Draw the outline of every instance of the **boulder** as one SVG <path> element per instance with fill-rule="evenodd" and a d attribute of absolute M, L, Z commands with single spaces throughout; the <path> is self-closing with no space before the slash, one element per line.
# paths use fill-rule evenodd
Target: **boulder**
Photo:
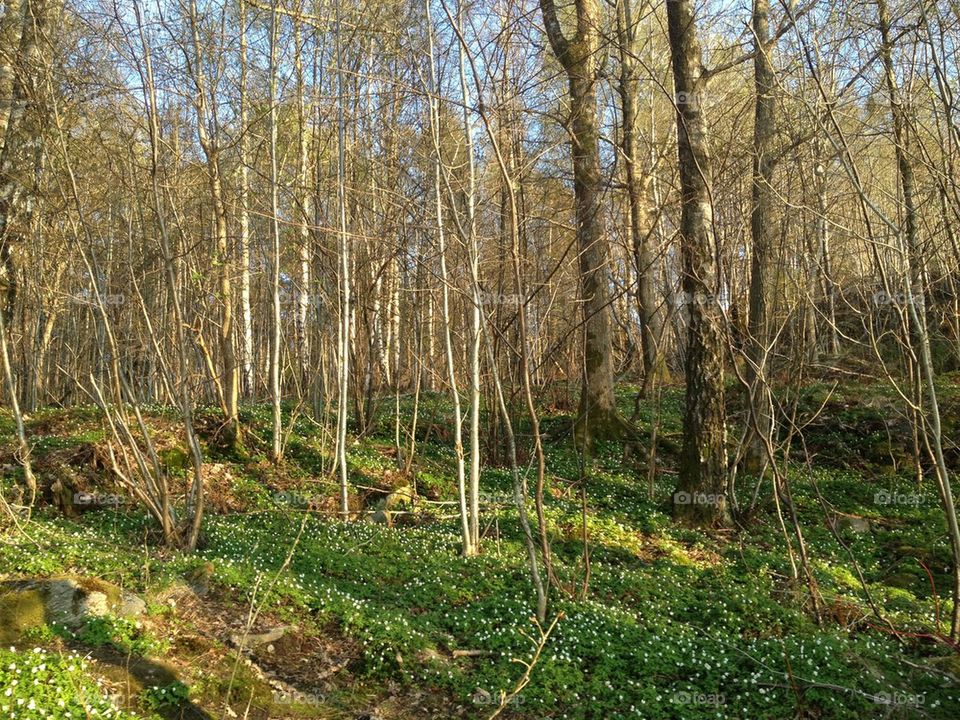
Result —
<path fill-rule="evenodd" d="M 863 534 L 871 531 L 871 521 L 861 516 L 842 514 L 837 513 L 833 518 L 834 527 L 839 531 L 848 531 L 858 534 Z"/>
<path fill-rule="evenodd" d="M 97 579 L 67 576 L 53 578 L 16 580 L 0 582 L 0 642 L 14 642 L 28 629 L 54 623 L 74 627 L 82 625 L 87 618 L 104 616 L 110 614 L 127 617 L 136 617 L 145 613 L 146 605 L 142 599 L 110 583 Z"/>
<path fill-rule="evenodd" d="M 243 648 L 250 649 L 265 645 L 269 645 L 281 639 L 287 632 L 290 628 L 284 626 L 280 626 L 261 633 L 248 633 L 245 637 L 241 634 L 236 634 L 231 636 L 231 641 L 235 646 Z"/>
<path fill-rule="evenodd" d="M 386 510 L 396 510 L 402 508 L 409 509 L 414 503 L 416 496 L 414 489 L 410 485 L 405 485 L 394 490 L 387 496 L 384 502 L 384 506 Z"/>
<path fill-rule="evenodd" d="M 402 510 L 408 510 L 413 507 L 417 496 L 415 491 L 410 485 L 405 485 L 394 490 L 372 507 L 372 514 L 367 518 L 375 523 L 386 524 L 392 526 L 393 522 L 393 513 Z"/>

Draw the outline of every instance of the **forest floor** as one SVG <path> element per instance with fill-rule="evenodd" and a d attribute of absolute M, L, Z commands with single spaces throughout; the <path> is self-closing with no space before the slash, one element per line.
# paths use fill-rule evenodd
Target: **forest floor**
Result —
<path fill-rule="evenodd" d="M 294 419 L 282 467 L 269 464 L 270 409 L 262 405 L 243 408 L 244 450 L 227 455 L 208 444 L 217 424 L 213 409 L 198 413 L 208 476 L 208 507 L 201 547 L 191 555 L 162 548 L 152 523 L 109 479 L 103 465 L 106 430 L 100 412 L 90 407 L 40 410 L 27 419 L 34 464 L 47 497 L 21 532 L 7 530 L 0 542 L 0 580 L 68 575 L 105 580 L 143 596 L 148 608 L 140 621 L 103 617 L 78 630 L 40 625 L 15 640 L 0 633 L 0 718 L 490 718 L 502 693 L 514 691 L 535 648 L 534 602 L 507 469 L 488 463 L 482 474 L 484 549 L 478 557 L 462 558 L 455 508 L 455 472 L 449 400 L 427 393 L 419 410 L 416 457 L 409 475 L 396 467 L 392 398 L 385 399 L 376 428 L 349 444 L 353 505 L 359 509 L 401 486 L 415 485 L 422 510 L 388 524 L 337 520 L 328 431 L 300 415 Z M 754 718 L 960 718 L 960 654 L 948 644 L 950 554 L 939 498 L 929 478 L 918 485 L 911 460 L 912 437 L 895 395 L 881 385 L 846 380 L 807 385 L 799 394 L 788 475 L 821 603 L 819 624 L 805 582 L 794 582 L 768 479 L 739 478 L 739 505 L 757 508 L 738 530 L 710 532 L 681 527 L 670 519 L 683 390 L 672 386 L 640 404 L 637 425 L 649 441 L 651 424 L 659 422 L 656 472 L 647 474 L 646 451 L 601 446 L 584 470 L 569 438 L 570 410 L 558 401 L 542 408 L 547 458 L 546 508 L 556 571 L 565 591 L 553 590 L 549 615 L 563 613 L 524 686 L 500 715 L 509 718 Z M 189 471 L 175 414 L 154 406 L 144 412 L 162 462 L 184 494 Z M 941 392 L 948 441 L 960 440 L 960 376 L 944 376 Z M 17 479 L 10 417 L 0 419 L 4 492 L 10 497 Z M 56 508 L 51 486 L 89 493 L 95 500 L 83 508 Z M 586 599 L 582 599 L 584 518 L 578 482 L 584 476 L 590 569 Z M 238 637 L 283 628 L 283 636 L 238 652 Z M 623 386 L 619 394 L 626 416 L 633 412 L 635 388 Z M 401 424 L 409 428 L 413 401 L 401 398 Z M 947 453 L 955 470 L 960 464 L 960 451 L 951 443 Z"/>

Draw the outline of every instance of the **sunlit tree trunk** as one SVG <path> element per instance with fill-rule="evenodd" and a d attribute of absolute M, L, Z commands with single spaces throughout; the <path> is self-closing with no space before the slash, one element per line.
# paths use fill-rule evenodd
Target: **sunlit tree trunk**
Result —
<path fill-rule="evenodd" d="M 271 297 L 272 301 L 269 376 L 272 413 L 272 439 L 271 454 L 273 462 L 280 462 L 282 458 L 281 367 L 281 287 L 280 283 L 281 245 L 279 217 L 277 138 L 278 106 L 277 86 L 278 82 L 278 48 L 279 21 L 276 0 L 272 7 L 269 34 L 269 139 L 271 231 L 272 246 L 271 269 Z"/>
<path fill-rule="evenodd" d="M 625 168 L 629 216 L 630 241 L 636 278 L 635 295 L 640 325 L 641 350 L 643 359 L 644 387 L 648 387 L 655 378 L 659 361 L 657 343 L 660 331 L 656 308 L 654 232 L 652 213 L 648 204 L 652 177 L 643 172 L 638 147 L 638 93 L 639 81 L 637 65 L 637 32 L 639 24 L 634 16 L 633 0 L 620 0 L 618 4 L 617 27 L 620 62 L 619 90 L 622 104 L 622 149 Z"/>
<path fill-rule="evenodd" d="M 206 81 L 198 15 L 195 0 L 190 1 L 190 13 L 193 53 L 185 57 L 196 89 L 194 100 L 199 141 L 206 160 L 206 170 L 214 221 L 213 225 L 216 251 L 215 267 L 218 273 L 221 310 L 219 333 L 219 344 L 221 368 L 220 382 L 226 415 L 220 436 L 225 446 L 232 447 L 238 442 L 239 422 L 238 415 L 239 379 L 233 342 L 233 312 L 232 267 L 229 250 L 227 207 L 223 186 L 220 141 L 216 109 L 210 106 L 214 101 L 208 90 Z"/>
<path fill-rule="evenodd" d="M 250 249 L 251 238 L 250 234 L 249 203 L 250 190 L 249 167 L 250 158 L 249 145 L 250 126 L 248 116 L 247 83 L 248 66 L 247 55 L 247 23 L 246 0 L 239 0 L 239 39 L 240 43 L 239 58 L 240 71 L 239 86 L 239 137 L 238 152 L 239 174 L 238 240 L 240 258 L 240 299 L 242 321 L 241 328 L 241 357 L 242 391 L 246 397 L 251 397 L 255 391 L 254 364 L 254 339 L 253 320 L 251 304 Z"/>
<path fill-rule="evenodd" d="M 344 105 L 346 101 L 342 62 L 343 40 L 341 33 L 341 9 L 340 0 L 336 0 L 335 35 L 337 106 L 337 201 L 340 304 L 340 322 L 338 334 L 338 352 L 339 386 L 337 430 L 337 454 L 340 483 L 340 511 L 343 519 L 347 520 L 349 513 L 348 472 L 346 449 L 349 395 L 350 351 L 351 343 L 351 294 L 350 281 L 351 275 L 350 242 L 347 223 L 346 150 L 346 125 Z"/>
<path fill-rule="evenodd" d="M 768 282 L 771 260 L 774 158 L 776 133 L 775 106 L 775 76 L 772 60 L 773 44 L 770 40 L 769 23 L 770 0 L 754 0 L 752 23 L 754 38 L 753 60 L 755 97 L 751 221 L 751 237 L 752 241 L 747 350 L 746 379 L 749 386 L 748 397 L 750 417 L 747 428 L 745 466 L 751 472 L 759 472 L 765 463 L 764 438 L 770 435 L 773 429 L 772 400 L 766 377 L 770 337 L 767 306 Z"/>
<path fill-rule="evenodd" d="M 701 70 L 703 66 L 695 16 L 695 3 L 691 0 L 672 0 L 667 4 L 668 26 L 676 95 L 678 147 L 681 193 L 680 247 L 682 259 L 681 285 L 688 312 L 687 341 L 685 366 L 686 398 L 679 481 L 673 509 L 679 518 L 702 525 L 725 524 L 729 522 L 729 509 L 724 495 L 727 477 L 726 414 L 724 403 L 724 332 L 719 294 L 720 283 L 716 257 L 711 190 L 712 174 L 703 105 L 706 82 Z"/>
<path fill-rule="evenodd" d="M 609 280 L 609 242 L 604 225 L 602 204 L 603 190 L 600 169 L 599 132 L 596 99 L 600 14 L 596 0 L 579 0 L 576 4 L 575 33 L 569 40 L 564 34 L 554 0 L 539 0 L 551 48 L 567 74 L 570 105 L 569 129 L 571 134 L 581 301 L 584 323 L 583 366 L 583 383 L 577 423 L 577 434 L 583 444 L 589 447 L 594 441 L 622 435 L 626 425 L 617 413 L 613 385 L 613 358 Z"/>
<path fill-rule="evenodd" d="M 433 149 L 433 197 L 435 209 L 436 231 L 439 258 L 441 290 L 441 304 L 444 350 L 448 382 L 453 403 L 454 423 L 454 450 L 456 461 L 457 485 L 462 542 L 462 553 L 466 556 L 475 555 L 477 550 L 473 542 L 474 535 L 470 525 L 465 473 L 465 458 L 462 435 L 462 411 L 455 366 L 451 328 L 452 320 L 450 306 L 450 277 L 447 267 L 447 254 L 441 186 L 442 182 L 443 164 L 440 131 L 440 116 L 434 52 L 434 32 L 429 0 L 425 1 L 429 55 L 429 77 L 428 98 L 429 124 Z"/>
<path fill-rule="evenodd" d="M 312 112 L 307 103 L 303 61 L 304 47 L 302 22 L 299 18 L 294 20 L 295 41 L 294 68 L 296 79 L 298 122 L 297 211 L 299 216 L 298 229 L 299 235 L 298 258 L 298 292 L 296 298 L 296 320 L 297 358 L 299 374 L 298 383 L 302 389 L 308 382 L 307 376 L 310 360 L 310 351 L 308 319 L 312 296 L 311 279 L 311 250 L 312 194 L 309 187 L 310 176 L 308 163 L 310 130 L 306 121 Z"/>

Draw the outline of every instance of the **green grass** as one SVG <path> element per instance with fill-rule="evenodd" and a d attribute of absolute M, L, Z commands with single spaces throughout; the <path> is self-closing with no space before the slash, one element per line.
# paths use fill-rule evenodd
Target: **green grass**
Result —
<path fill-rule="evenodd" d="M 937 615 L 949 619 L 948 556 L 942 513 L 931 487 L 918 491 L 904 475 L 791 467 L 789 477 L 813 570 L 825 603 L 823 625 L 815 624 L 804 584 L 791 582 L 784 541 L 765 482 L 756 514 L 738 534 L 721 537 L 675 526 L 668 516 L 674 479 L 666 456 L 649 497 L 642 458 L 624 462 L 620 447 L 600 447 L 586 469 L 591 567 L 587 599 L 554 592 L 551 613 L 564 613 L 523 691 L 508 711 L 517 718 L 832 718 L 913 717 L 954 718 L 960 708 L 960 690 L 927 668 L 960 668 L 944 647 L 904 634 L 902 644 L 879 620 L 866 617 L 847 628 L 832 609 L 867 605 L 850 558 L 855 558 L 872 598 L 898 630 L 916 635 L 936 633 Z M 37 547 L 22 539 L 0 545 L 0 566 L 15 575 L 88 574 L 150 594 L 185 576 L 202 561 L 212 564 L 213 596 L 242 612 L 255 587 L 268 612 L 307 628 L 335 628 L 361 648 L 349 671 L 373 687 L 390 685 L 448 696 L 474 718 L 489 715 L 488 698 L 513 689 L 531 652 L 533 600 L 515 508 L 498 509 L 499 539 L 487 538 L 480 557 L 460 558 L 457 522 L 438 520 L 415 528 L 331 521 L 305 515 L 276 503 L 255 467 L 262 448 L 248 438 L 244 457 L 234 458 L 237 493 L 249 501 L 248 514 L 207 515 L 202 549 L 194 556 L 160 550 L 144 541 L 151 522 L 131 507 L 86 514 L 76 523 L 41 512 L 29 528 Z M 580 475 L 579 457 L 562 437 L 548 444 L 547 510 L 558 577 L 570 588 L 582 586 L 582 508 L 572 485 Z M 316 425 L 303 422 L 289 454 L 287 480 L 315 493 L 318 468 L 329 466 Z M 447 443 L 423 436 L 416 467 L 419 486 L 447 499 L 453 491 L 454 457 Z M 351 478 L 361 485 L 394 467 L 381 450 L 392 445 L 392 430 L 383 422 L 381 431 L 350 447 Z M 150 655 L 164 638 L 143 638 L 129 628 L 109 626 L 82 640 Z M 846 549 L 827 528 L 817 490 L 833 511 L 869 518 L 869 533 L 840 530 Z M 671 389 L 664 394 L 663 432 L 679 432 L 681 396 Z M 484 469 L 484 494 L 506 494 L 511 481 L 503 468 Z M 427 397 L 420 421 L 442 423 L 449 408 L 439 397 Z M 244 416 L 264 439 L 268 414 L 246 407 Z M 751 501 L 753 480 L 742 480 L 740 503 Z M 648 401 L 639 414 L 644 425 L 654 416 Z M 480 651 L 471 657 L 452 659 L 453 650 Z M 545 419 L 559 427 L 566 417 L 560 412 Z M 632 397 L 625 391 L 620 400 L 632 408 Z M 279 571 L 294 546 L 289 569 Z"/>
<path fill-rule="evenodd" d="M 116 708 L 105 691 L 87 674 L 88 664 L 78 653 L 54 654 L 37 647 L 0 649 L 0 715 L 21 720 L 40 720 L 100 717 L 115 720 L 135 720 L 138 716 Z"/>

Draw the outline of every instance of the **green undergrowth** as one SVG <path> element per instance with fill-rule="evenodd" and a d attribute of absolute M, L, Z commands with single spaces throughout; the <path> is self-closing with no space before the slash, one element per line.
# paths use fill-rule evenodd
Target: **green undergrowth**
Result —
<path fill-rule="evenodd" d="M 550 616 L 563 612 L 524 689 L 508 707 L 507 718 L 752 718 L 955 718 L 960 712 L 960 660 L 937 638 L 950 618 L 950 558 L 939 500 L 929 480 L 919 487 L 909 471 L 793 464 L 786 472 L 821 603 L 815 612 L 805 581 L 792 579 L 785 535 L 770 497 L 771 480 L 741 477 L 737 500 L 743 509 L 758 501 L 741 528 L 719 534 L 678 527 L 670 519 L 670 499 L 676 478 L 670 453 L 665 451 L 652 478 L 648 478 L 643 455 L 600 444 L 586 466 L 560 430 L 572 417 L 561 407 L 544 413 L 547 442 L 546 506 L 556 574 L 565 589 L 553 591 Z M 246 507 L 243 513 L 207 514 L 201 547 L 194 555 L 161 549 L 151 540 L 152 522 L 130 504 L 65 519 L 50 510 L 39 512 L 23 537 L 0 544 L 0 568 L 10 576 L 43 576 L 66 572 L 100 577 L 151 597 L 205 565 L 210 567 L 211 596 L 243 616 L 252 595 L 264 603 L 263 612 L 304 628 L 334 628 L 358 647 L 348 671 L 368 684 L 449 697 L 469 717 L 488 717 L 500 692 L 513 690 L 534 650 L 533 596 L 507 468 L 485 467 L 482 480 L 484 499 L 495 501 L 484 514 L 483 554 L 461 558 L 458 524 L 435 510 L 417 526 L 343 522 L 277 501 L 278 491 L 312 497 L 335 492 L 320 473 L 331 468 L 331 451 L 319 426 L 299 419 L 283 472 L 263 469 L 270 413 L 248 406 L 242 419 L 254 427 L 238 454 L 217 458 L 231 467 L 234 494 Z M 385 420 L 349 447 L 350 478 L 358 494 L 367 486 L 414 482 L 422 494 L 447 501 L 454 496 L 455 456 L 441 429 L 449 426 L 449 406 L 437 395 L 423 397 L 414 476 L 399 479 L 390 423 Z M 152 612 L 150 635 L 106 622 L 71 640 L 146 655 L 164 653 L 162 626 L 176 611 Z M 660 414 L 663 438 L 679 432 L 683 393 L 667 388 Z M 584 573 L 584 509 L 578 488 L 585 486 L 589 576 Z M 639 421 L 644 428 L 657 416 L 650 399 L 640 405 Z M 633 412 L 631 388 L 619 394 L 623 414 Z M 811 391 L 809 405 L 823 400 L 823 388 Z M 413 403 L 403 398 L 404 420 L 409 422 Z M 526 480 L 532 488 L 536 476 L 525 463 Z M 786 518 L 790 546 L 798 540 Z M 164 694 L 143 701 L 163 704 Z M 91 432 L 81 421 L 76 433 Z"/>

